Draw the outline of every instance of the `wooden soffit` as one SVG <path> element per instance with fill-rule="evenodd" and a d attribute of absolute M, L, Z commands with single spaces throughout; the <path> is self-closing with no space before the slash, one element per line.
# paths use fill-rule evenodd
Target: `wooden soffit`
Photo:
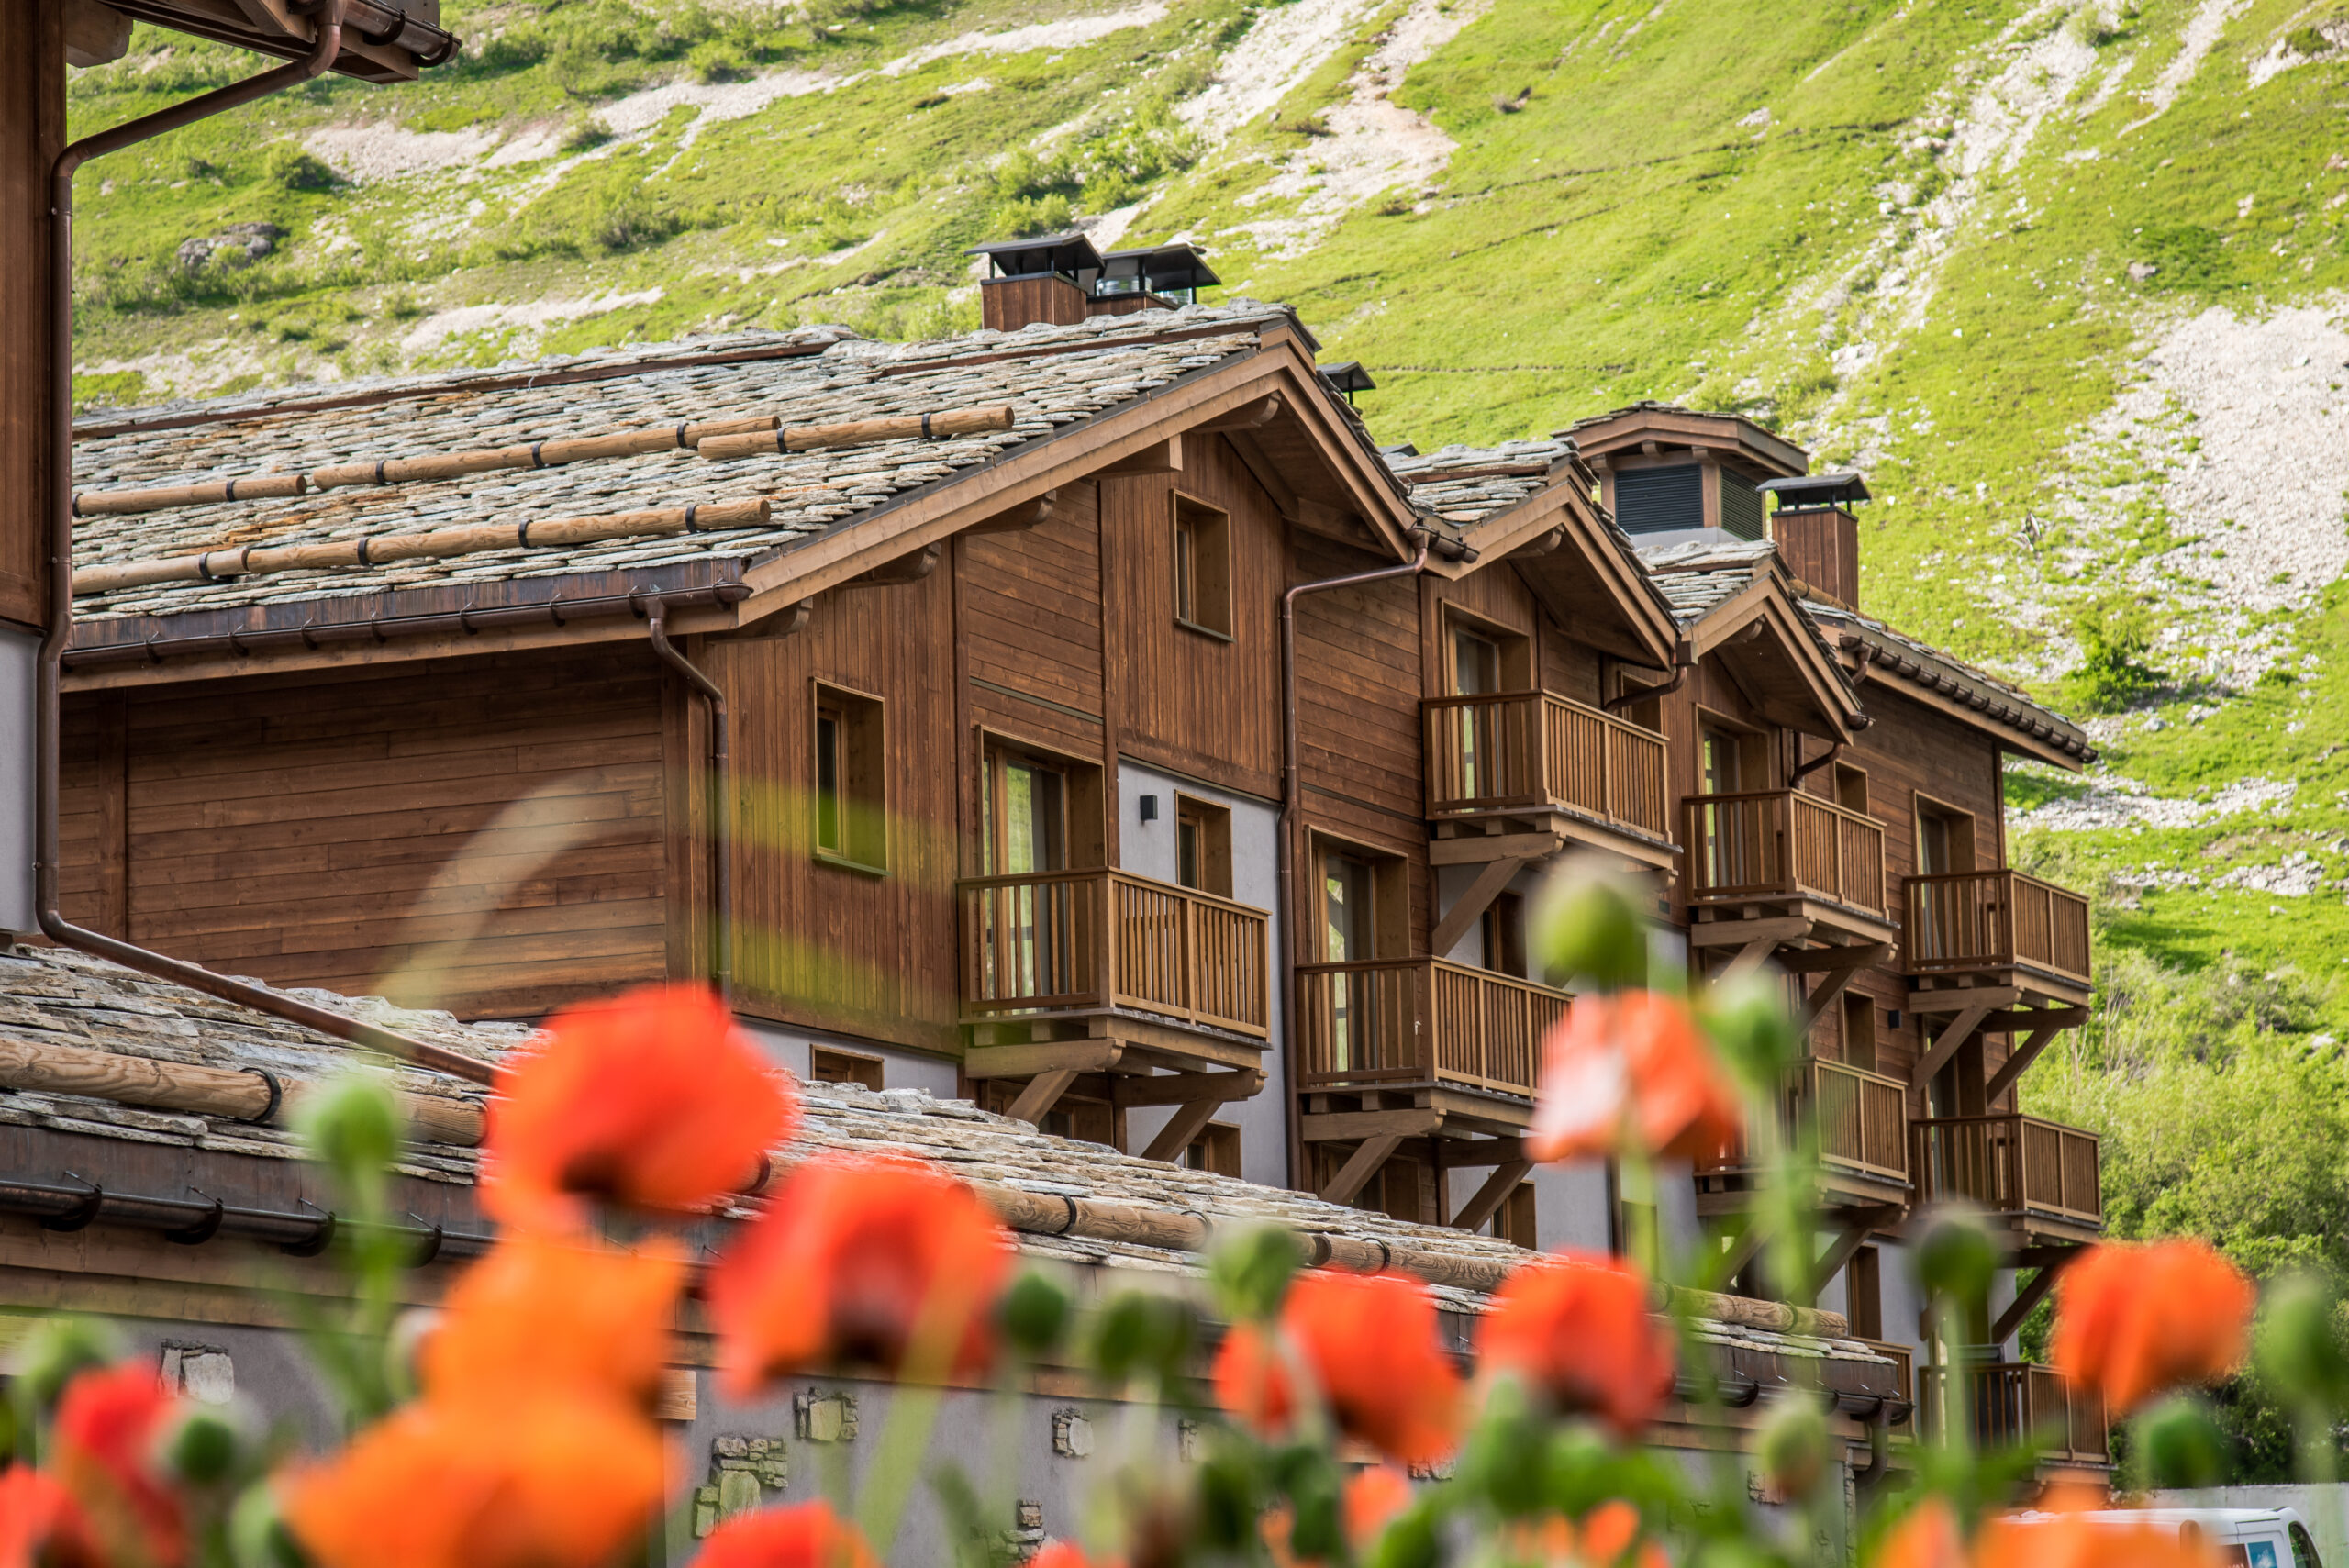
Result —
<path fill-rule="evenodd" d="M 1765 574 L 1700 617 L 1688 631 L 1692 652 L 1698 661 L 1716 660 L 1769 722 L 1839 742 L 1851 739 L 1862 709 L 1841 667 L 1806 625 L 1782 582 Z"/>
<path fill-rule="evenodd" d="M 1568 464 L 1560 466 L 1550 486 L 1503 512 L 1473 526 L 1464 536 L 1479 553 L 1475 562 L 1431 562 L 1430 571 L 1455 580 L 1505 564 L 1514 569 L 1552 616 L 1583 643 L 1637 665 L 1668 668 L 1680 635 L 1669 609 L 1633 559 L 1623 550 L 1582 486 L 1582 481 Z M 1542 548 L 1553 532 L 1561 535 L 1555 548 Z"/>

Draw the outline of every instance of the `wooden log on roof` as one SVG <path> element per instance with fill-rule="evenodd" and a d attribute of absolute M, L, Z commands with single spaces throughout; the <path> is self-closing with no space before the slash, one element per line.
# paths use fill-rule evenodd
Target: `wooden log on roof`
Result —
<path fill-rule="evenodd" d="M 182 506 L 238 501 L 295 497 L 306 494 L 310 479 L 302 473 L 272 473 L 147 489 L 76 493 L 72 505 L 75 517 L 135 514 Z"/>
<path fill-rule="evenodd" d="M 73 573 L 73 594 L 82 596 L 172 582 L 209 581 L 270 573 L 378 566 L 403 560 L 444 558 L 495 550 L 573 546 L 624 538 L 729 530 L 763 526 L 772 516 L 767 499 L 762 497 L 615 514 L 470 525 L 406 535 L 389 535 L 276 547 L 250 546 L 166 559 L 85 568 Z"/>
<path fill-rule="evenodd" d="M 310 484 L 320 490 L 358 485 L 384 485 L 457 478 L 478 473 L 558 466 L 573 462 L 696 448 L 705 438 L 738 436 L 777 428 L 781 419 L 775 415 L 761 415 L 608 432 L 579 437 L 557 438 L 493 449 L 352 462 L 322 466 L 307 475 Z"/>
<path fill-rule="evenodd" d="M 301 1086 L 277 1084 L 262 1072 L 164 1061 L 63 1044 L 0 1037 L 0 1088 L 23 1093 L 70 1095 L 182 1114 L 254 1122 L 275 1120 L 286 1099 L 299 1094 Z M 451 1097 L 402 1093 L 398 1097 L 413 1138 L 470 1148 L 483 1141 L 484 1112 L 478 1105 Z"/>
<path fill-rule="evenodd" d="M 941 439 L 1009 429 L 1016 424 L 1015 409 L 1006 406 L 947 410 L 923 415 L 893 416 L 836 424 L 779 427 L 771 432 L 713 438 L 699 444 L 702 456 L 720 460 L 857 446 L 905 439 Z"/>

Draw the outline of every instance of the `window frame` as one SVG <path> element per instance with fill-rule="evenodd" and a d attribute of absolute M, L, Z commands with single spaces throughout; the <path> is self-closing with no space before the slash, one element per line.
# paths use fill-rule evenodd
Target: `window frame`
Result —
<path fill-rule="evenodd" d="M 1912 846 L 1915 866 L 1919 875 L 1967 874 L 1981 870 L 1979 815 L 1920 791 L 1912 791 Z M 1927 821 L 1940 821 L 1951 834 L 1948 857 L 1951 863 L 1939 873 L 1926 870 L 1925 838 Z M 1954 830 L 1962 827 L 1964 832 L 1964 852 L 1961 856 Z"/>
<path fill-rule="evenodd" d="M 1190 794 L 1176 791 L 1174 817 L 1176 839 L 1176 884 L 1227 899 L 1233 898 L 1233 861 L 1231 842 L 1231 808 Z M 1197 832 L 1198 881 L 1186 880 L 1184 862 L 1186 829 Z"/>
<path fill-rule="evenodd" d="M 976 816 L 976 841 L 963 852 L 970 857 L 970 875 L 1010 874 L 997 870 L 1001 840 L 997 809 L 1001 795 L 995 784 L 999 759 L 1014 755 L 1062 773 L 1063 871 L 1074 872 L 1099 870 L 1108 865 L 1108 774 L 1101 758 L 1074 752 L 996 726 L 981 724 L 974 730 L 979 771 L 973 804 Z"/>
<path fill-rule="evenodd" d="M 821 863 L 872 876 L 887 875 L 890 869 L 889 799 L 886 703 L 880 695 L 819 677 L 811 680 L 808 837 L 812 858 Z M 825 784 L 825 729 L 828 722 L 835 726 L 831 784 Z M 836 822 L 836 842 L 825 842 L 828 788 Z"/>
<path fill-rule="evenodd" d="M 1237 641 L 1231 520 L 1229 510 L 1179 489 L 1170 494 L 1170 547 L 1174 620 L 1183 629 L 1226 642 Z"/>
<path fill-rule="evenodd" d="M 808 1078 L 813 1083 L 855 1083 L 876 1094 L 885 1086 L 885 1065 L 883 1058 L 811 1043 Z M 827 1065 L 834 1067 L 832 1072 L 826 1072 Z"/>
<path fill-rule="evenodd" d="M 1410 860 L 1400 852 L 1317 828 L 1308 831 L 1308 880 L 1315 891 L 1308 950 L 1317 955 L 1312 962 L 1368 962 L 1409 957 L 1412 953 Z M 1327 957 L 1328 913 L 1326 867 L 1330 855 L 1340 855 L 1364 863 L 1370 871 L 1371 908 L 1369 921 L 1372 951 L 1359 959 L 1339 960 Z"/>

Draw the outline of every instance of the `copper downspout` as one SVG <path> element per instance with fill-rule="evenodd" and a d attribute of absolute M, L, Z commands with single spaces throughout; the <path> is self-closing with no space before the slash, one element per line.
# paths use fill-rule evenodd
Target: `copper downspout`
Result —
<path fill-rule="evenodd" d="M 713 930 L 710 983 L 721 1002 L 731 1005 L 733 957 L 731 876 L 732 796 L 729 715 L 725 695 L 718 685 L 674 648 L 665 631 L 663 602 L 653 598 L 648 618 L 649 641 L 656 655 L 687 682 L 707 702 L 711 719 L 710 792 L 715 796 L 712 816 L 713 861 L 711 895 Z"/>
<path fill-rule="evenodd" d="M 49 940 L 240 1006 L 271 1014 L 431 1070 L 485 1085 L 494 1082 L 494 1068 L 470 1057 L 72 925 L 60 912 L 61 692 L 62 658 L 72 635 L 72 558 L 74 523 L 71 506 L 73 441 L 71 379 L 72 357 L 72 179 L 83 162 L 317 77 L 330 67 L 340 51 L 344 0 L 323 0 L 311 51 L 300 60 L 72 143 L 61 151 L 51 168 L 52 251 L 50 293 L 52 333 L 50 517 L 47 623 L 38 662 L 36 705 L 37 843 L 36 908 L 40 928 Z"/>
<path fill-rule="evenodd" d="M 1418 553 L 1409 563 L 1292 585 L 1281 600 L 1281 639 L 1283 730 L 1283 790 L 1276 884 L 1276 922 L 1286 971 L 1293 974 L 1297 962 L 1289 951 L 1294 939 L 1296 823 L 1302 800 L 1296 676 L 1295 604 L 1305 594 L 1419 574 L 1429 560 L 1431 535 L 1420 529 Z M 1298 1190 L 1304 1162 L 1295 1044 L 1298 1032 L 1294 1016 L 1296 997 L 1285 985 L 1285 1006 L 1291 1016 L 1283 1054 L 1283 1084 L 1286 1105 L 1288 1186 Z"/>
<path fill-rule="evenodd" d="M 1639 702 L 1658 698 L 1677 692 L 1696 666 L 1692 642 L 1684 637 L 1675 643 L 1674 652 L 1674 676 L 1667 682 L 1657 685 L 1629 688 L 1601 702 L 1602 710 L 1610 714 Z"/>

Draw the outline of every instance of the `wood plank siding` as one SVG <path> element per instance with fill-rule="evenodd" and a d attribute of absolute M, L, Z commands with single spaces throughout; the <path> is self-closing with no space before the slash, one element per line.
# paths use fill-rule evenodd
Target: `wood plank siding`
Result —
<path fill-rule="evenodd" d="M 401 1000 L 481 1016 L 524 1014 L 665 974 L 663 780 L 657 667 L 640 647 L 606 651 L 441 664 L 332 678 L 237 683 L 194 694 L 132 692 L 68 705 L 66 913 L 228 973 L 359 993 L 389 990 Z"/>

